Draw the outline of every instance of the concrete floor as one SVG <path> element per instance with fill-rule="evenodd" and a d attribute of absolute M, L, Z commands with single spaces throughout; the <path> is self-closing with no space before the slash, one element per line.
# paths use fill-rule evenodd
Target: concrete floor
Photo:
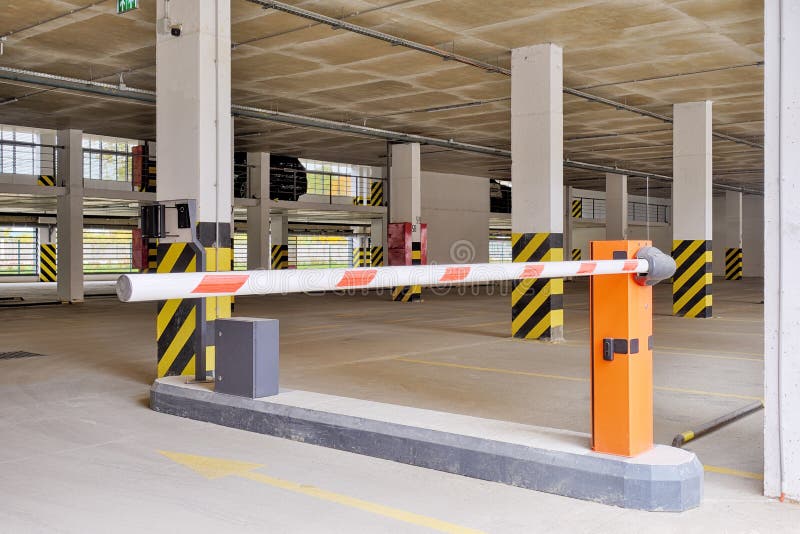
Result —
<path fill-rule="evenodd" d="M 154 304 L 120 304 L 113 298 L 95 297 L 80 305 L 0 308 L 0 350 L 28 350 L 46 357 L 0 361 L 0 434 L 2 438 L 0 532 L 424 532 L 435 528 L 450 532 L 642 532 L 797 532 L 800 506 L 767 500 L 761 496 L 762 416 L 758 413 L 688 445 L 707 467 L 704 505 L 683 515 L 636 512 L 479 481 L 159 414 L 147 409 L 148 389 L 155 373 Z M 509 297 L 501 293 L 459 296 L 457 290 L 438 296 L 427 291 L 422 305 L 393 303 L 384 296 L 306 295 L 238 298 L 235 315 L 280 318 L 282 386 L 286 387 L 589 432 L 588 314 L 585 282 L 566 284 L 566 343 L 554 345 L 508 339 Z M 655 312 L 655 439 L 668 444 L 674 435 L 762 396 L 762 310 L 759 280 L 715 283 L 714 320 L 693 320 L 670 317 L 669 286 L 657 287 Z M 167 451 L 264 465 L 246 474 L 207 479 L 157 451 Z M 17 292 L 46 301 L 53 286 L 0 284 L 0 298 Z M 193 465 L 208 472 L 218 464 L 193 458 Z M 96 282 L 91 290 L 107 294 L 109 285 Z"/>

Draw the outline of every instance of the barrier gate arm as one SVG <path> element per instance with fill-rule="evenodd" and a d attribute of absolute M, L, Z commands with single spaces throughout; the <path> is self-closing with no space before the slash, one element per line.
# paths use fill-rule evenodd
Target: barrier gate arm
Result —
<path fill-rule="evenodd" d="M 372 288 L 386 288 L 405 285 L 438 286 L 513 280 L 623 274 L 633 274 L 641 285 L 652 285 L 674 273 L 674 260 L 654 247 L 642 247 L 634 259 L 492 264 L 465 264 L 336 269 L 230 271 L 225 272 L 143 274 L 128 274 L 120 276 L 116 285 L 117 295 L 122 302 L 135 302 L 207 297 L 278 294 Z"/>

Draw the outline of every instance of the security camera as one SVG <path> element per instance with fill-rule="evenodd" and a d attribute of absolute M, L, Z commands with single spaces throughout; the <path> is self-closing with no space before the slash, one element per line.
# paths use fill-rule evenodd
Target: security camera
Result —
<path fill-rule="evenodd" d="M 175 37 L 179 37 L 181 36 L 182 28 L 182 24 L 172 24 L 170 27 L 170 31 L 171 35 Z"/>

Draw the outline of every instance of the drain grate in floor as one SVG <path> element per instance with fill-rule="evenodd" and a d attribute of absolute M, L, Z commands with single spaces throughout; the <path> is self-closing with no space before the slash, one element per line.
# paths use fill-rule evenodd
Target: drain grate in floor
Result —
<path fill-rule="evenodd" d="M 0 352 L 0 360 L 7 359 L 15 359 L 31 357 L 36 357 L 45 356 L 41 354 L 22 351 L 13 351 L 9 352 Z"/>

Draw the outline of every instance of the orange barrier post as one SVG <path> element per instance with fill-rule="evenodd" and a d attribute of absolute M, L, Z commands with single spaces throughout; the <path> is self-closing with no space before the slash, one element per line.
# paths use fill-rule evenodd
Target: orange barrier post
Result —
<path fill-rule="evenodd" d="M 633 273 L 590 277 L 591 382 L 592 396 L 592 449 L 598 452 L 624 456 L 633 456 L 651 449 L 653 444 L 652 347 L 652 288 L 639 283 Z M 590 243 L 591 260 L 634 260 L 640 248 L 652 246 L 650 241 L 600 241 Z"/>

